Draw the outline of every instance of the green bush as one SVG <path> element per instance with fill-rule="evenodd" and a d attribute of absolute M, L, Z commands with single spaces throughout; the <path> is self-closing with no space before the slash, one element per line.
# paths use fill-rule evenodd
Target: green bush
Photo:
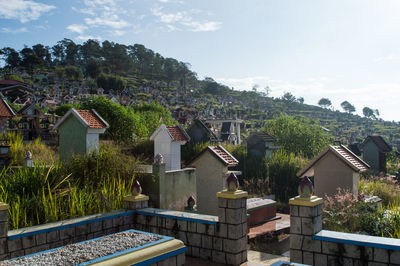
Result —
<path fill-rule="evenodd" d="M 305 165 L 306 161 L 300 156 L 296 156 L 292 153 L 288 153 L 283 150 L 279 150 L 274 153 L 272 157 L 267 161 L 267 165 L 269 176 L 271 180 L 273 189 L 277 200 L 282 202 L 287 203 L 290 198 L 295 196 L 298 194 L 297 189 L 298 189 L 299 179 L 295 174 Z"/>

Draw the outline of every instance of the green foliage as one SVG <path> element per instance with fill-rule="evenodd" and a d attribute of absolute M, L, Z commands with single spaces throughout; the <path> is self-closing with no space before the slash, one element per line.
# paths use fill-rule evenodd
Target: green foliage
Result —
<path fill-rule="evenodd" d="M 74 66 L 66 66 L 64 69 L 64 71 L 66 78 L 72 81 L 82 81 L 83 77 L 83 73 L 82 73 L 81 69 L 78 68 Z"/>
<path fill-rule="evenodd" d="M 353 197 L 351 192 L 338 189 L 338 192 L 332 197 L 326 197 L 323 208 L 323 228 L 327 230 L 331 230 L 343 232 L 362 233 L 377 236 L 399 238 L 400 236 L 400 207 L 397 201 L 381 207 L 355 199 Z"/>
<path fill-rule="evenodd" d="M 81 109 L 95 109 L 111 127 L 105 131 L 104 138 L 113 140 L 119 142 L 131 142 L 134 133 L 137 126 L 137 122 L 139 118 L 135 113 L 131 112 L 127 108 L 108 100 L 105 97 L 102 96 L 98 97 L 92 97 L 81 103 L 79 107 Z"/>
<path fill-rule="evenodd" d="M 358 189 L 359 193 L 362 193 L 366 195 L 372 195 L 377 196 L 382 199 L 383 206 L 387 206 L 391 203 L 398 202 L 400 203 L 400 186 L 397 181 L 390 177 L 372 177 L 367 179 L 361 178 L 358 185 Z"/>
<path fill-rule="evenodd" d="M 13 74 L 8 77 L 9 80 L 13 80 L 17 81 L 24 82 L 24 79 L 17 75 Z"/>
<path fill-rule="evenodd" d="M 120 147 L 113 145 L 101 145 L 99 153 L 82 156 L 77 156 L 67 165 L 56 164 L 52 165 L 37 162 L 33 168 L 4 168 L 0 173 L 0 201 L 10 204 L 9 215 L 9 230 L 56 221 L 119 209 L 123 207 L 123 196 L 130 194 L 134 178 L 133 175 L 137 160 L 122 153 Z M 15 141 L 12 145 L 12 151 L 19 150 Z"/>
<path fill-rule="evenodd" d="M 352 113 L 356 111 L 355 107 L 347 101 L 345 101 L 341 103 L 341 106 L 344 110 L 345 111 L 349 113 Z"/>
<path fill-rule="evenodd" d="M 19 134 L 13 132 L 9 132 L 1 135 L 1 139 L 10 145 L 10 153 L 11 165 L 22 165 L 25 157 L 26 152 L 29 151 L 33 154 L 35 160 L 48 164 L 54 163 L 56 157 L 54 151 L 48 146 L 41 142 L 40 138 L 34 140 L 34 141 L 24 144 L 23 141 L 23 137 Z"/>
<path fill-rule="evenodd" d="M 277 144 L 281 146 L 281 148 L 291 153 L 304 156 L 308 158 L 312 158 L 325 148 L 331 141 L 329 136 L 324 132 L 318 124 L 312 124 L 313 121 L 303 118 L 281 115 L 267 121 L 263 130 L 277 139 Z"/>
<path fill-rule="evenodd" d="M 208 146 L 211 144 L 209 142 L 201 143 L 194 143 L 189 141 L 189 142 L 182 146 L 181 151 L 181 155 L 183 163 L 184 161 L 184 165 L 185 165 L 195 156 Z"/>
<path fill-rule="evenodd" d="M 327 98 L 321 98 L 318 103 L 318 105 L 322 106 L 320 107 L 324 107 L 326 108 L 332 105 L 331 101 Z"/>
<path fill-rule="evenodd" d="M 110 92 L 108 91 L 112 90 L 116 92 L 122 92 L 122 91 L 126 86 L 126 81 L 122 78 L 118 76 L 110 75 L 102 73 L 102 74 L 99 75 L 96 80 L 97 81 L 97 85 L 102 88 L 107 92 Z"/>
<path fill-rule="evenodd" d="M 302 158 L 291 153 L 283 150 L 275 151 L 273 155 L 267 162 L 267 166 L 269 175 L 276 198 L 281 202 L 288 202 L 289 198 L 296 196 L 298 194 L 297 189 L 298 189 L 299 179 L 295 174 L 305 165 L 306 161 Z"/>
<path fill-rule="evenodd" d="M 55 114 L 59 116 L 63 116 L 72 108 L 76 108 L 77 106 L 73 104 L 61 104 L 63 105 L 59 105 L 55 110 Z"/>

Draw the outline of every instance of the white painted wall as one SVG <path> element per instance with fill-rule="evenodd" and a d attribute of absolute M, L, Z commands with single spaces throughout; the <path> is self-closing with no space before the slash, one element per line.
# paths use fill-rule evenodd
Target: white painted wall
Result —
<path fill-rule="evenodd" d="M 86 136 L 86 152 L 88 155 L 90 151 L 99 151 L 99 134 L 95 133 L 96 134 L 90 133 L 89 132 Z"/>
<path fill-rule="evenodd" d="M 172 142 L 171 145 L 171 168 L 170 170 L 177 170 L 181 169 L 181 143 L 179 142 Z M 167 169 L 168 172 L 169 169 Z"/>
<path fill-rule="evenodd" d="M 159 153 L 163 156 L 164 162 L 166 165 L 166 169 L 167 171 L 172 170 L 171 157 L 171 147 L 172 141 L 168 133 L 168 132 L 161 130 L 154 139 L 154 155 L 158 154 Z"/>

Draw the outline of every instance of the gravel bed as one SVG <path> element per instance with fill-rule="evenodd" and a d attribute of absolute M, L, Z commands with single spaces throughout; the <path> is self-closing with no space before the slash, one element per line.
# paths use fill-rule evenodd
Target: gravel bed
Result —
<path fill-rule="evenodd" d="M 27 265 L 25 266 L 40 265 L 46 266 L 51 265 L 74 265 L 119 252 L 144 245 L 148 243 L 156 241 L 163 237 L 130 231 L 126 231 L 106 236 L 97 240 L 89 241 L 83 243 L 71 244 L 57 249 L 53 251 L 43 253 L 28 257 L 25 257 L 14 260 L 2 261 L 0 265 Z"/>

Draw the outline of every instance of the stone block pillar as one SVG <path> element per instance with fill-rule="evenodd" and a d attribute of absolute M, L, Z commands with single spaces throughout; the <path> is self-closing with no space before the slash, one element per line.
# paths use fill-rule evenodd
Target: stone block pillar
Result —
<path fill-rule="evenodd" d="M 302 195 L 289 199 L 290 209 L 290 262 L 303 263 L 309 265 L 319 265 L 319 262 L 324 259 L 320 256 L 326 256 L 321 254 L 321 241 L 312 239 L 312 236 L 322 230 L 322 207 L 323 199 L 315 196 L 307 195 L 308 196 Z"/>
<path fill-rule="evenodd" d="M 0 201 L 0 257 L 4 257 L 1 255 L 4 255 L 7 251 L 7 244 L 8 226 L 8 213 L 9 205 L 5 203 L 1 203 Z"/>
<path fill-rule="evenodd" d="M 145 195 L 141 194 L 142 190 L 140 185 L 138 181 L 136 180 L 135 179 L 132 190 L 132 194 L 124 197 L 123 201 L 124 203 L 124 208 L 128 210 L 132 210 L 144 208 L 147 208 L 148 206 L 149 197 Z"/>
<path fill-rule="evenodd" d="M 247 212 L 246 201 L 248 193 L 240 190 L 232 191 L 225 190 L 217 193 L 218 201 L 218 212 L 219 222 L 217 225 L 217 235 L 221 237 L 222 245 L 222 250 L 220 251 L 213 250 L 212 255 L 212 259 L 217 262 L 232 265 L 239 265 L 247 261 Z M 215 240 L 219 242 L 219 239 Z"/>

